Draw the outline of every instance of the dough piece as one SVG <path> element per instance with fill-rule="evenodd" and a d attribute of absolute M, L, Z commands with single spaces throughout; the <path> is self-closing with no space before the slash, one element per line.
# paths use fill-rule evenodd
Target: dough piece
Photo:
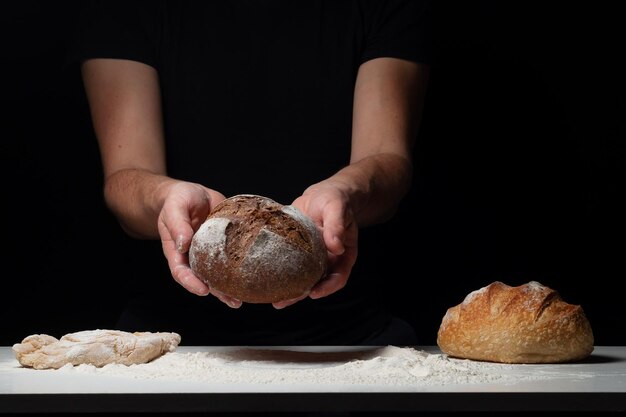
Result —
<path fill-rule="evenodd" d="M 90 364 L 99 367 L 112 363 L 128 365 L 146 363 L 168 352 L 174 351 L 180 342 L 181 338 L 177 333 L 157 332 L 136 332 L 132 333 L 114 330 L 104 330 L 96 329 L 67 334 L 58 339 L 45 334 L 37 334 L 28 336 L 20 343 L 14 344 L 12 348 L 19 363 L 23 366 L 38 369 L 60 368 L 67 364 L 77 365 L 84 364 Z"/>
<path fill-rule="evenodd" d="M 462 303 L 447 310 L 438 331 L 437 344 L 444 353 L 454 357 L 486 361 L 508 363 L 557 363 L 584 359 L 592 353 L 594 340 L 591 327 L 581 307 L 564 302 L 556 291 L 535 281 L 514 288 L 498 281 L 468 294 Z"/>

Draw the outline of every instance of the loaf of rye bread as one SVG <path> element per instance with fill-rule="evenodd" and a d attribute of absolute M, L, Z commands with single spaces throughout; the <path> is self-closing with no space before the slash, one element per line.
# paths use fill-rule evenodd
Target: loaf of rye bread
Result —
<path fill-rule="evenodd" d="M 205 221 L 193 236 L 189 253 L 190 266 L 194 273 L 212 288 L 246 303 L 270 303 L 297 298 L 310 292 L 311 288 L 325 275 L 327 263 L 327 251 L 321 235 L 313 221 L 293 206 L 280 204 L 270 198 L 249 194 L 240 194 L 226 199 L 216 205 Z"/>
<path fill-rule="evenodd" d="M 485 361 L 508 363 L 556 363 L 580 360 L 589 356 L 594 348 L 594 339 L 591 326 L 581 306 L 565 303 L 556 291 L 535 281 L 513 287 L 497 281 L 487 286 L 468 294 L 462 303 L 448 309 L 438 330 L 437 343 L 443 352 L 453 357 Z"/>

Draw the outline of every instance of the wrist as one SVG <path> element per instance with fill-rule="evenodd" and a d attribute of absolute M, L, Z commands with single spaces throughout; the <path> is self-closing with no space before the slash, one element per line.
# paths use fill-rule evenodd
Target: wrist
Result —
<path fill-rule="evenodd" d="M 105 199 L 109 208 L 116 217 L 122 227 L 129 235 L 139 238 L 153 238 L 158 237 L 157 220 L 171 186 L 175 181 L 167 177 L 139 169 L 124 169 L 116 172 L 108 177 L 105 184 Z"/>
<path fill-rule="evenodd" d="M 178 182 L 178 181 L 166 176 L 153 174 L 149 174 L 151 177 L 148 183 L 147 189 L 144 193 L 145 201 L 145 207 L 152 212 L 156 213 L 157 216 L 162 209 L 173 185 Z"/>

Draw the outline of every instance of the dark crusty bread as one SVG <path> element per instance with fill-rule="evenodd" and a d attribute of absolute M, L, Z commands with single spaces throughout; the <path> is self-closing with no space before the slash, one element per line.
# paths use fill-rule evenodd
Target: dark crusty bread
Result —
<path fill-rule="evenodd" d="M 195 274 L 212 288 L 244 302 L 253 303 L 270 303 L 297 298 L 305 294 L 326 274 L 327 252 L 321 235 L 313 221 L 293 206 L 280 204 L 266 197 L 256 195 L 242 194 L 225 199 L 215 207 L 193 237 L 189 253 L 190 265 Z"/>
<path fill-rule="evenodd" d="M 581 307 L 564 302 L 556 291 L 535 281 L 514 287 L 496 281 L 487 286 L 468 294 L 462 303 L 448 309 L 441 323 L 437 338 L 437 344 L 444 353 L 454 357 L 504 363 L 557 363 L 584 359 L 592 353 L 594 340 L 591 326 Z"/>

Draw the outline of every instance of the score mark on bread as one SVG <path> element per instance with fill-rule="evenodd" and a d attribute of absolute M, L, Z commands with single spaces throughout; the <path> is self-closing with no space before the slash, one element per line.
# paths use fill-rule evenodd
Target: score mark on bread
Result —
<path fill-rule="evenodd" d="M 594 340 L 591 326 L 581 306 L 569 304 L 562 300 L 558 292 L 535 281 L 513 287 L 497 281 L 487 286 L 468 294 L 462 303 L 448 309 L 442 320 L 437 337 L 437 344 L 444 353 L 454 357 L 477 360 L 507 363 L 556 363 L 574 361 L 584 359 L 592 353 Z"/>

